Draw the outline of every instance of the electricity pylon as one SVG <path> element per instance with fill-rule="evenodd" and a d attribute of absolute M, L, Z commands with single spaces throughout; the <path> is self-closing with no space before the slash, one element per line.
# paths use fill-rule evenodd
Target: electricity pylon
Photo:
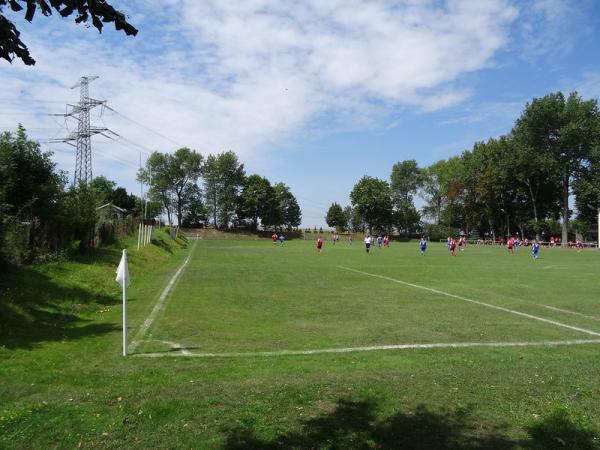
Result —
<path fill-rule="evenodd" d="M 106 127 L 94 127 L 90 125 L 90 110 L 98 106 L 105 106 L 106 100 L 97 100 L 89 97 L 89 83 L 99 77 L 97 76 L 84 76 L 70 89 L 80 88 L 80 101 L 75 105 L 66 105 L 71 109 L 65 114 L 59 114 L 62 116 L 75 118 L 78 122 L 78 129 L 64 138 L 51 140 L 51 142 L 64 142 L 76 147 L 76 158 L 74 178 L 74 185 L 85 184 L 89 184 L 93 180 L 92 163 L 92 155 L 91 136 L 100 134 L 108 138 L 113 138 L 108 134 L 117 135 Z"/>

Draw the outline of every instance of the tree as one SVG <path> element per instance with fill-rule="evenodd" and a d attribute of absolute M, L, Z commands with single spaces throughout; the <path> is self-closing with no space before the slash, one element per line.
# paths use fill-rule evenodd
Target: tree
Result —
<path fill-rule="evenodd" d="M 515 125 L 514 134 L 524 143 L 537 151 L 548 155 L 560 172 L 562 235 L 563 246 L 568 242 L 569 200 L 571 184 L 584 167 L 589 163 L 592 148 L 598 144 L 600 116 L 596 99 L 583 101 L 579 95 L 573 91 L 565 101 L 563 94 L 559 92 L 534 100 L 527 105 Z"/>
<path fill-rule="evenodd" d="M 275 225 L 279 226 L 281 225 L 286 226 L 290 230 L 291 228 L 299 226 L 301 222 L 301 213 L 300 208 L 296 199 L 288 186 L 281 182 L 279 182 L 273 185 L 273 188 L 276 201 L 276 209 L 275 213 L 276 221 Z"/>
<path fill-rule="evenodd" d="M 386 181 L 368 176 L 364 176 L 354 187 L 350 195 L 352 204 L 366 224 L 372 233 L 374 229 L 385 230 L 390 226 L 392 219 L 392 206 L 390 188 Z"/>
<path fill-rule="evenodd" d="M 251 226 L 253 230 L 257 229 L 259 219 L 263 219 L 263 225 L 273 225 L 275 221 L 275 210 L 276 206 L 275 192 L 268 179 L 258 175 L 250 175 L 245 179 L 238 203 L 238 217 L 242 219 L 249 218 L 252 222 Z"/>
<path fill-rule="evenodd" d="M 414 232 L 418 225 L 420 220 L 420 216 L 414 205 L 413 198 L 423 183 L 423 171 L 418 166 L 416 160 L 406 160 L 396 163 L 392 168 L 390 188 L 394 209 L 394 221 L 399 231 L 407 233 Z"/>
<path fill-rule="evenodd" d="M 428 204 L 423 208 L 424 215 L 433 218 L 436 224 L 441 223 L 444 210 L 450 205 L 450 200 L 456 198 L 457 186 L 456 181 L 460 172 L 459 168 L 461 164 L 460 157 L 453 157 L 446 160 L 441 160 L 431 165 L 423 171 L 422 188 L 423 197 Z"/>
<path fill-rule="evenodd" d="M 328 226 L 336 228 L 336 230 L 341 231 L 345 231 L 348 221 L 343 209 L 337 202 L 332 203 L 327 212 L 325 219 Z"/>
<path fill-rule="evenodd" d="M 15 134 L 6 132 L 0 135 L 0 173 L 2 177 L 0 183 L 0 214 L 2 221 L 0 239 L 3 254 L 0 258 L 17 265 L 47 251 L 52 247 L 56 248 L 59 244 L 58 234 L 62 229 L 56 224 L 61 216 L 61 205 L 66 178 L 63 173 L 59 172 L 51 158 L 52 153 L 41 151 L 39 144 L 28 139 L 25 129 L 20 124 Z"/>
<path fill-rule="evenodd" d="M 127 193 L 126 189 L 122 187 L 118 187 L 110 194 L 109 201 L 115 205 L 129 211 L 134 211 L 136 206 L 137 199 L 135 195 Z"/>
<path fill-rule="evenodd" d="M 289 229 L 300 226 L 302 219 L 302 214 L 301 209 L 295 197 L 293 196 L 287 200 L 284 215 L 284 223 L 287 227 Z"/>
<path fill-rule="evenodd" d="M 202 156 L 194 151 L 184 147 L 177 150 L 167 161 L 169 178 L 175 198 L 175 205 L 178 224 L 182 224 L 183 214 L 188 199 L 184 194 L 189 188 L 191 184 L 195 184 L 201 174 L 202 164 Z"/>
<path fill-rule="evenodd" d="M 573 189 L 575 196 L 575 203 L 578 213 L 577 218 L 579 222 L 579 231 L 582 231 L 584 227 L 591 228 L 595 228 L 600 210 L 600 144 L 593 149 L 591 154 L 589 163 L 583 168 L 574 184 Z"/>
<path fill-rule="evenodd" d="M 239 163 L 237 156 L 234 152 L 228 151 L 215 156 L 210 154 L 207 158 L 202 171 L 204 182 L 204 192 L 208 213 L 212 216 L 214 228 L 227 228 L 235 214 L 238 204 L 238 196 L 244 181 L 245 173 L 243 164 Z"/>
<path fill-rule="evenodd" d="M 203 203 L 203 198 L 202 191 L 196 183 L 187 185 L 184 195 L 185 199 L 185 208 L 183 212 L 182 226 L 190 228 L 198 228 L 204 226 L 208 218 L 206 209 Z"/>
<path fill-rule="evenodd" d="M 122 30 L 127 35 L 137 35 L 138 30 L 129 23 L 124 13 L 118 11 L 105 0 L 0 0 L 0 58 L 12 62 L 15 57 L 22 60 L 27 65 L 34 65 L 35 61 L 31 56 L 27 47 L 20 38 L 20 33 L 13 23 L 4 16 L 3 10 L 8 4 L 13 12 L 19 12 L 25 9 L 25 20 L 31 22 L 38 7 L 44 16 L 51 16 L 54 8 L 62 17 L 67 17 L 76 12 L 75 23 L 87 23 L 90 19 L 93 25 L 101 34 L 104 23 L 114 22 L 115 29 L 118 31 Z"/>
<path fill-rule="evenodd" d="M 152 201 L 160 202 L 167 214 L 167 219 L 170 228 L 172 226 L 173 186 L 170 168 L 170 154 L 165 154 L 155 151 L 148 157 L 145 167 L 138 172 L 138 180 L 142 181 L 150 186 L 149 195 Z"/>
<path fill-rule="evenodd" d="M 104 204 L 110 202 L 114 191 L 117 185 L 116 182 L 110 180 L 103 176 L 96 176 L 90 184 L 91 188 L 97 191 L 98 195 L 99 203 Z"/>

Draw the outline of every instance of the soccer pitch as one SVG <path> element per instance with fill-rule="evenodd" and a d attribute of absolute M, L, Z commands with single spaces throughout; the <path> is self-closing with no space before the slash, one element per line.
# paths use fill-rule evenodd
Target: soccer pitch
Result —
<path fill-rule="evenodd" d="M 542 249 L 540 259 L 532 260 L 529 248 L 521 248 L 513 256 L 503 248 L 473 245 L 453 258 L 444 244 L 430 243 L 426 256 L 421 256 L 416 243 L 392 243 L 390 248 L 375 248 L 367 255 L 361 243 L 327 243 L 322 254 L 317 254 L 313 241 L 287 241 L 284 247 L 264 241 L 198 241 L 191 248 L 189 257 L 159 297 L 133 325 L 138 331 L 130 345 L 135 355 L 151 357 L 277 357 L 307 354 L 374 351 L 407 352 L 419 348 L 435 348 L 442 354 L 451 354 L 458 347 L 552 346 L 563 352 L 567 346 L 600 345 L 600 288 L 596 282 L 599 254 L 595 251 L 576 252 L 562 249 Z"/>

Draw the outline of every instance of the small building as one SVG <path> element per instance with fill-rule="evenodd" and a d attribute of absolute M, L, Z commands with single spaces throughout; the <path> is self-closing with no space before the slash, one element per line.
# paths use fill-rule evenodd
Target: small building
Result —
<path fill-rule="evenodd" d="M 107 204 L 100 206 L 96 208 L 96 213 L 100 216 L 104 217 L 106 219 L 118 220 L 122 220 L 127 214 L 127 210 L 119 207 L 111 203 L 107 203 Z"/>

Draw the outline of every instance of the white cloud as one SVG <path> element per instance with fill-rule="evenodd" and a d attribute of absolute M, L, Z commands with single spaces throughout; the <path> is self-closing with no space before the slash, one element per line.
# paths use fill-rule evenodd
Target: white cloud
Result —
<path fill-rule="evenodd" d="M 106 98 L 115 109 L 173 139 L 166 140 L 118 116 L 105 115 L 104 122 L 121 135 L 150 149 L 173 150 L 178 142 L 206 153 L 233 149 L 251 166 L 258 167 L 264 153 L 273 150 L 318 117 L 329 116 L 332 123 L 363 127 L 401 107 L 429 111 L 451 106 L 467 98 L 471 91 L 460 84 L 461 76 L 494 65 L 494 55 L 506 45 L 510 27 L 517 17 L 517 10 L 506 0 L 469 1 L 465 0 L 431 1 L 308 0 L 304 2 L 276 2 L 264 0 L 153 1 L 124 3 L 123 9 L 128 9 L 141 32 L 134 40 L 107 29 L 102 36 L 56 17 L 22 25 L 23 35 L 38 62 L 34 68 L 24 68 L 19 62 L 1 67 L 0 97 L 21 109 L 26 127 L 41 129 L 35 136 L 43 137 L 42 128 L 56 127 L 56 122 L 40 113 L 63 110 L 59 104 L 32 101 L 77 100 L 77 92 L 67 90 L 81 75 L 101 75 L 91 86 L 91 96 Z M 96 145 L 97 161 L 127 160 L 130 174 L 137 156 L 130 144 Z M 21 117 L 0 114 L 0 128 L 12 128 Z M 67 154 L 59 159 L 68 168 L 71 164 Z"/>

